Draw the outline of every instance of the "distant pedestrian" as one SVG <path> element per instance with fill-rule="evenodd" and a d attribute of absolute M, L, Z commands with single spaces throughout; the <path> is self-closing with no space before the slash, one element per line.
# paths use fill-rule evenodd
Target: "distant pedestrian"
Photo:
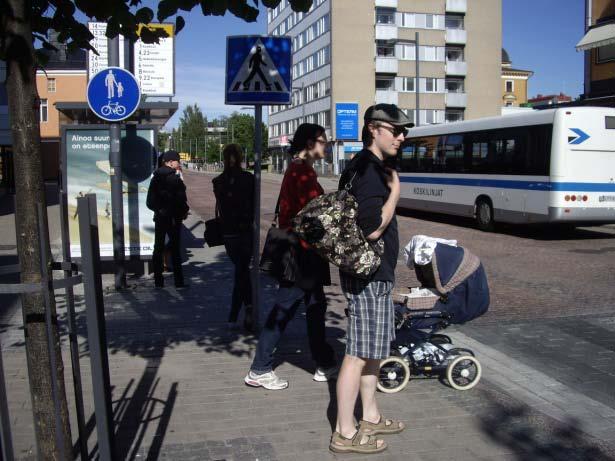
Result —
<path fill-rule="evenodd" d="M 163 165 L 154 172 L 147 195 L 147 207 L 154 211 L 155 233 L 155 240 L 153 258 L 153 263 L 155 286 L 161 289 L 164 285 L 163 270 L 163 258 L 165 246 L 165 237 L 168 237 L 172 255 L 174 278 L 176 288 L 185 288 L 184 280 L 181 262 L 180 246 L 180 240 L 182 221 L 187 217 L 189 209 L 186 194 L 186 188 L 178 172 L 180 164 L 179 154 L 175 151 L 169 150 L 164 153 L 162 157 Z"/>
<path fill-rule="evenodd" d="M 380 267 L 370 279 L 361 279 L 340 271 L 341 286 L 348 303 L 348 322 L 346 351 L 337 381 L 337 406 L 338 412 L 336 428 L 331 438 L 330 450 L 335 452 L 376 453 L 385 450 L 387 446 L 383 440 L 375 439 L 375 435 L 399 433 L 405 428 L 404 422 L 383 418 L 376 402 L 376 393 L 380 360 L 389 357 L 391 341 L 395 338 L 394 311 L 392 296 L 395 278 L 395 269 L 399 253 L 399 244 L 397 224 L 395 213 L 400 194 L 400 182 L 396 171 L 386 167 L 386 160 L 396 157 L 408 128 L 413 125 L 403 112 L 392 104 L 379 104 L 368 108 L 364 116 L 364 126 L 362 134 L 363 148 L 348 164 L 340 180 L 339 187 L 341 191 L 351 181 L 350 191 L 358 203 L 357 222 L 365 237 L 372 241 L 382 239 L 384 246 Z M 359 392 L 362 403 L 362 417 L 357 429 L 354 417 L 355 406 Z"/>
<path fill-rule="evenodd" d="M 252 285 L 250 277 L 250 263 L 252 259 L 253 240 L 254 202 L 254 178 L 253 174 L 244 170 L 241 165 L 243 157 L 242 148 L 236 144 L 230 144 L 223 149 L 224 171 L 212 180 L 216 201 L 216 208 L 222 227 L 225 249 L 234 266 L 234 284 L 228 321 L 231 328 L 236 328 L 241 306 L 245 306 L 244 323 L 244 328 L 249 331 L 253 330 L 252 309 Z"/>
<path fill-rule="evenodd" d="M 334 349 L 326 342 L 325 327 L 325 316 L 327 308 L 324 286 L 331 284 L 329 264 L 303 241 L 297 251 L 297 272 L 295 281 L 281 281 L 275 299 L 274 305 L 266 320 L 260 335 L 254 359 L 250 369 L 244 380 L 248 385 L 273 390 L 288 388 L 288 381 L 278 377 L 272 369 L 275 351 L 287 325 L 293 318 L 302 302 L 306 305 L 308 339 L 312 357 L 316 364 L 316 369 L 313 379 L 320 382 L 325 382 L 334 376 L 337 370 Z M 280 229 L 291 229 L 292 220 L 308 202 L 324 193 L 313 167 L 314 162 L 324 158 L 327 141 L 325 130 L 322 126 L 306 123 L 300 125 L 295 133 L 288 153 L 295 158 L 291 162 L 284 176 L 279 195 L 279 215 L 278 220 Z"/>

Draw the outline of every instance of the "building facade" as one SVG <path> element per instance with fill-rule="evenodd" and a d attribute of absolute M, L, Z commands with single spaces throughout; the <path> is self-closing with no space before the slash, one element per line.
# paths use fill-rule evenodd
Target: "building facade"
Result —
<path fill-rule="evenodd" d="M 585 52 L 584 94 L 582 100 L 583 104 L 615 106 L 615 0 L 586 0 L 585 28 L 586 34 L 577 45 L 577 50 Z"/>
<path fill-rule="evenodd" d="M 58 50 L 50 53 L 49 60 L 44 69 L 37 71 L 36 81 L 40 102 L 40 119 L 41 151 L 43 162 L 43 171 L 46 180 L 58 179 L 60 161 L 60 126 L 68 121 L 56 107 L 56 103 L 69 102 L 86 102 L 87 77 L 86 56 L 85 51 L 79 50 L 73 53 L 67 53 L 66 46 L 59 43 L 54 43 Z"/>
<path fill-rule="evenodd" d="M 502 81 L 502 100 L 501 102 L 503 107 L 520 107 L 528 102 L 528 80 L 533 75 L 532 71 L 515 68 L 513 68 L 511 59 L 505 49 L 502 49 L 502 71 L 501 75 Z"/>
<path fill-rule="evenodd" d="M 559 94 L 544 95 L 540 94 L 528 100 L 528 104 L 535 109 L 542 109 L 549 108 L 563 104 L 568 104 L 572 102 L 573 98 L 560 92 Z"/>
<path fill-rule="evenodd" d="M 358 103 L 359 128 L 357 138 L 360 137 L 362 113 L 373 103 L 394 103 L 404 110 L 412 120 L 422 125 L 499 115 L 501 102 L 501 0 L 316 0 L 308 13 L 294 13 L 286 0 L 282 0 L 278 7 L 268 11 L 268 34 L 291 36 L 293 41 L 293 91 L 292 104 L 288 106 L 271 106 L 269 112 L 269 146 L 285 146 L 300 122 L 311 122 L 326 126 L 329 138 L 336 141 L 336 103 Z M 418 78 L 416 73 L 417 33 L 419 73 Z M 419 108 L 416 102 L 416 90 L 419 94 Z"/>

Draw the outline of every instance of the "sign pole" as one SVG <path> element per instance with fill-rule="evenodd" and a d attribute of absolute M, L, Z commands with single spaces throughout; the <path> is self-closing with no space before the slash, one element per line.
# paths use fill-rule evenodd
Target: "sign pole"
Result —
<path fill-rule="evenodd" d="M 260 325 L 259 321 L 260 311 L 260 280 L 259 267 L 260 263 L 259 259 L 260 251 L 260 219 L 261 197 L 261 160 L 262 138 L 262 105 L 257 103 L 254 107 L 255 118 L 254 137 L 254 185 L 255 189 L 254 194 L 253 250 L 253 263 L 252 272 L 253 288 L 252 292 L 253 320 L 254 325 Z"/>
<path fill-rule="evenodd" d="M 122 169 L 121 161 L 120 144 L 121 133 L 120 128 L 120 123 L 116 122 L 112 122 L 109 127 L 110 139 L 110 153 L 109 158 L 110 172 L 112 218 L 113 240 L 113 248 L 115 267 L 115 289 L 119 290 L 126 287 L 125 256 L 124 233 L 123 198 Z M 119 37 L 108 39 L 108 63 L 109 67 L 119 67 L 120 62 L 119 55 Z"/>

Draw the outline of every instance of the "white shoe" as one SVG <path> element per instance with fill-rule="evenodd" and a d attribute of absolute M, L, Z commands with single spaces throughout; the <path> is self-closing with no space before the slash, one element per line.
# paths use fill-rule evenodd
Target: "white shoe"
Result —
<path fill-rule="evenodd" d="M 280 378 L 272 371 L 267 373 L 261 374 L 257 374 L 250 370 L 244 379 L 244 382 L 248 385 L 254 387 L 263 387 L 269 390 L 281 390 L 286 389 L 289 385 L 288 381 Z"/>
<path fill-rule="evenodd" d="M 335 366 L 327 368 L 318 367 L 313 377 L 313 380 L 319 382 L 326 382 L 332 379 L 336 379 L 339 372 L 339 366 Z"/>

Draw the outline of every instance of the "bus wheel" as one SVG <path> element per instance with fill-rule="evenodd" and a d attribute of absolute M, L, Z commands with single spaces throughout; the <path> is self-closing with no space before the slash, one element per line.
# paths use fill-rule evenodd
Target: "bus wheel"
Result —
<path fill-rule="evenodd" d="M 493 208 L 489 200 L 484 198 L 479 198 L 476 203 L 476 216 L 475 216 L 477 224 L 480 230 L 488 232 L 493 231 L 494 229 Z"/>

